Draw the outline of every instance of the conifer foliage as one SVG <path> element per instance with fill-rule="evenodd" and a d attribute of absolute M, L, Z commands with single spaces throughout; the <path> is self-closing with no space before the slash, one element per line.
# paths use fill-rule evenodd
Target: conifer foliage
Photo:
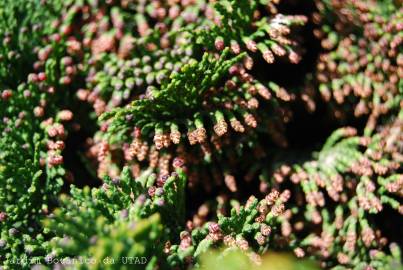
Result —
<path fill-rule="evenodd" d="M 401 268 L 403 175 L 401 170 L 403 146 L 403 30 L 401 1 L 391 0 L 327 1 L 262 0 L 1 0 L 0 8 L 0 269 L 244 269 L 273 269 L 298 265 L 303 269 L 345 269 L 368 270 Z"/>

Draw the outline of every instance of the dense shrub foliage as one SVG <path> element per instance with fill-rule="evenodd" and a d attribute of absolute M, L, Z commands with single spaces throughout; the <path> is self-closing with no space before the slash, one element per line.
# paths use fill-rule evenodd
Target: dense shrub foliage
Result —
<path fill-rule="evenodd" d="M 403 177 L 401 166 L 403 159 L 403 8 L 399 0 L 299 0 L 1 0 L 0 5 L 0 260 L 0 269 L 278 269 L 344 269 L 367 270 L 403 268 L 400 250 L 403 237 Z"/>

